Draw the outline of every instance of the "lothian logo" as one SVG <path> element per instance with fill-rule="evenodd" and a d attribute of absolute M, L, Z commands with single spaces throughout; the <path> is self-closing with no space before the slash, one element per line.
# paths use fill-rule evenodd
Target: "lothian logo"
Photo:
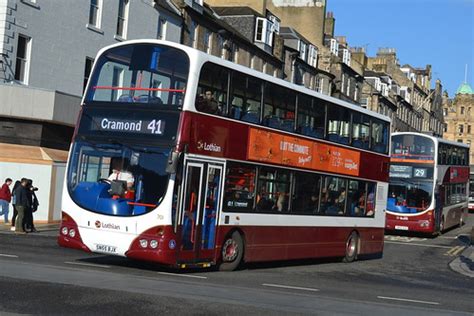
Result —
<path fill-rule="evenodd" d="M 221 146 L 218 145 L 214 143 L 207 143 L 200 140 L 197 143 L 197 149 L 200 150 L 212 152 L 221 152 L 222 150 Z"/>
<path fill-rule="evenodd" d="M 120 227 L 121 226 L 110 223 L 101 223 L 101 222 L 97 220 L 95 223 L 95 227 L 99 229 L 100 228 L 105 228 L 109 229 L 120 230 Z"/>

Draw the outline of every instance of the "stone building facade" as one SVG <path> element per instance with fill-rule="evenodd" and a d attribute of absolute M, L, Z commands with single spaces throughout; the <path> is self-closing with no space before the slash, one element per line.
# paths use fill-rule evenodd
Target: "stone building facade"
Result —
<path fill-rule="evenodd" d="M 474 151 L 472 148 L 472 144 L 474 144 L 474 93 L 470 86 L 465 81 L 458 89 L 453 99 L 450 100 L 446 92 L 443 96 L 443 111 L 445 123 L 445 129 L 443 137 L 450 140 L 464 143 L 471 145 L 470 156 L 470 166 L 474 165 Z"/>

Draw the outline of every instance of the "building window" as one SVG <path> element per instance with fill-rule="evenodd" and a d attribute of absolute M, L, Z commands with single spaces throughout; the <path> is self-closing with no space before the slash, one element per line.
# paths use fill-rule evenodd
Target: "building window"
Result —
<path fill-rule="evenodd" d="M 470 134 L 471 132 L 471 125 L 468 125 L 467 128 L 467 133 Z"/>
<path fill-rule="evenodd" d="M 196 22 L 192 20 L 189 27 L 189 46 L 195 48 L 196 38 L 196 34 L 197 24 Z"/>
<path fill-rule="evenodd" d="M 260 42 L 270 46 L 272 46 L 273 34 L 273 25 L 270 21 L 265 18 L 257 18 L 256 21 L 255 38 L 255 42 Z"/>
<path fill-rule="evenodd" d="M 84 72 L 83 90 L 84 92 L 91 72 L 94 60 L 93 58 L 87 57 L 86 56 Z"/>
<path fill-rule="evenodd" d="M 129 4 L 129 0 L 119 0 L 119 7 L 118 14 L 117 27 L 116 34 L 122 38 L 126 38 L 127 24 L 128 16 Z"/>
<path fill-rule="evenodd" d="M 167 21 L 165 19 L 161 18 L 159 18 L 158 24 L 157 37 L 158 39 L 165 40 L 166 38 Z"/>
<path fill-rule="evenodd" d="M 212 45 L 211 40 L 212 37 L 210 36 L 212 35 L 210 31 L 206 29 L 204 29 L 203 44 L 203 49 L 206 53 L 210 54 L 211 53 L 211 49 Z"/>
<path fill-rule="evenodd" d="M 308 60 L 308 64 L 312 66 L 312 67 L 316 67 L 317 65 L 318 51 L 316 47 L 312 45 L 309 45 Z"/>
<path fill-rule="evenodd" d="M 23 35 L 19 35 L 18 39 L 18 43 L 16 55 L 15 75 L 14 79 L 27 85 L 29 74 L 29 62 L 30 48 L 31 38 L 27 37 Z"/>
<path fill-rule="evenodd" d="M 343 73 L 341 77 L 341 84 L 340 82 L 341 89 L 340 87 L 341 93 L 344 93 L 345 89 L 345 74 Z"/>
<path fill-rule="evenodd" d="M 350 66 L 351 60 L 351 54 L 349 50 L 347 49 L 343 49 L 343 63 L 348 64 L 346 65 Z"/>
<path fill-rule="evenodd" d="M 330 42 L 330 52 L 335 55 L 337 56 L 338 54 L 338 48 L 339 44 L 338 44 L 336 39 L 331 39 Z"/>
<path fill-rule="evenodd" d="M 349 96 L 350 96 L 350 91 L 351 79 L 352 78 L 348 77 L 347 84 L 346 95 Z"/>
<path fill-rule="evenodd" d="M 90 3 L 89 21 L 89 25 L 94 26 L 98 28 L 100 28 L 100 22 L 101 12 L 102 0 L 91 0 Z"/>
<path fill-rule="evenodd" d="M 300 59 L 303 59 L 301 60 L 306 61 L 306 47 L 307 47 L 306 43 L 300 40 L 299 43 L 299 55 Z"/>
<path fill-rule="evenodd" d="M 461 107 L 460 110 L 460 114 L 464 114 L 464 109 L 465 111 L 464 107 Z"/>
<path fill-rule="evenodd" d="M 464 127 L 461 123 L 461 125 L 458 125 L 458 133 L 461 134 L 464 132 Z"/>

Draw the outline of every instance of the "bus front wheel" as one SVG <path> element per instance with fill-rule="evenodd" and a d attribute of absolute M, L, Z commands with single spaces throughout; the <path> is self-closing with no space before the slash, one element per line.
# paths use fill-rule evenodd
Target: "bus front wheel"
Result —
<path fill-rule="evenodd" d="M 244 246 L 242 237 L 239 232 L 234 231 L 231 235 L 227 236 L 223 244 L 221 252 L 221 263 L 219 266 L 219 271 L 232 271 L 236 269 L 240 264 L 243 258 Z"/>
<path fill-rule="evenodd" d="M 358 250 L 359 246 L 359 237 L 358 235 L 354 230 L 349 236 L 346 242 L 345 251 L 345 255 L 342 261 L 347 263 L 352 262 L 357 259 Z"/>

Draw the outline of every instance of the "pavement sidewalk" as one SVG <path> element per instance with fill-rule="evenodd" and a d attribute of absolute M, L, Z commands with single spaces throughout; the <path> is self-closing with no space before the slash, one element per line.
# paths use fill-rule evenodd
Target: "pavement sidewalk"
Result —
<path fill-rule="evenodd" d="M 59 222 L 57 223 L 34 223 L 35 227 L 38 232 L 30 234 L 35 235 L 56 236 L 59 232 L 59 228 L 60 224 Z M 14 231 L 11 231 L 11 224 L 8 224 L 0 223 L 0 234 L 14 234 Z"/>
<path fill-rule="evenodd" d="M 454 271 L 472 278 L 474 278 L 474 246 L 472 245 L 466 248 L 461 255 L 452 261 L 449 265 L 450 268 Z"/>

